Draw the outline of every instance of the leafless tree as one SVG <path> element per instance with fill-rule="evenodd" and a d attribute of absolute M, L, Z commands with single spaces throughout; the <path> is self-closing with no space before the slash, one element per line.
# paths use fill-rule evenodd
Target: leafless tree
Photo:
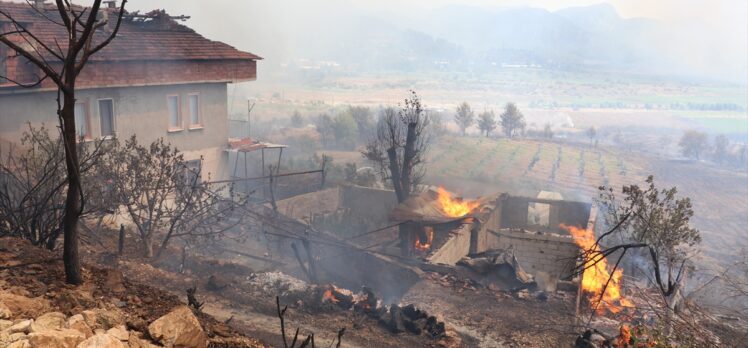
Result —
<path fill-rule="evenodd" d="M 154 257 L 154 243 L 158 239 L 157 258 L 161 255 L 172 239 L 177 238 L 193 242 L 199 239 L 219 237 L 242 221 L 233 212 L 237 205 L 243 204 L 244 200 L 225 199 L 219 191 L 211 188 L 209 183 L 201 180 L 201 164 L 191 167 L 178 150 L 165 143 L 163 139 L 156 140 L 148 146 L 140 146 L 134 136 L 121 145 L 110 151 L 107 157 L 107 175 L 114 187 L 116 202 L 124 207 L 127 216 L 135 226 L 139 238 L 142 243 L 145 257 Z M 233 190 L 227 187 L 229 198 L 233 198 Z"/>
<path fill-rule="evenodd" d="M 366 146 L 362 153 L 365 159 L 372 161 L 376 165 L 383 180 L 388 181 L 392 184 L 399 202 L 405 201 L 416 189 L 425 174 L 425 156 L 429 146 L 429 130 L 430 120 L 416 92 L 412 91 L 410 97 L 404 100 L 404 104 L 399 111 L 393 108 L 387 108 L 382 111 L 377 127 L 377 134 Z"/>
<path fill-rule="evenodd" d="M 9 23 L 0 30 L 0 42 L 38 68 L 40 72 L 35 81 L 30 82 L 5 79 L 21 86 L 30 87 L 37 86 L 49 78 L 57 87 L 57 112 L 64 146 L 67 183 L 65 206 L 63 213 L 64 247 L 63 256 L 67 283 L 80 284 L 82 280 L 78 250 L 78 239 L 77 226 L 85 205 L 83 190 L 81 183 L 80 163 L 76 147 L 76 131 L 74 109 L 76 98 L 76 80 L 92 56 L 107 46 L 117 35 L 125 10 L 126 0 L 122 0 L 116 19 L 116 25 L 109 33 L 95 38 L 95 33 L 108 24 L 107 16 L 102 18 L 100 8 L 102 0 L 94 0 L 90 7 L 80 7 L 67 0 L 55 0 L 56 12 L 50 12 L 30 6 L 39 11 L 40 15 L 57 26 L 66 33 L 67 42 L 45 42 L 39 38 L 39 33 L 32 32 L 26 25 L 13 18 L 9 12 L 0 7 L 0 20 Z"/>
<path fill-rule="evenodd" d="M 11 146 L 0 161 L 0 235 L 11 235 L 30 240 L 32 244 L 54 249 L 58 237 L 62 234 L 66 184 L 64 147 L 60 138 L 51 136 L 45 127 L 35 128 L 29 125 L 29 130 L 22 135 L 20 146 Z M 87 186 L 84 198 L 87 203 L 81 213 L 82 217 L 103 216 L 112 209 L 111 200 L 107 198 L 107 186 L 100 175 L 102 154 L 106 152 L 109 144 L 103 141 L 85 142 L 81 141 L 75 145 L 79 156 L 81 179 Z"/>
<path fill-rule="evenodd" d="M 466 102 L 462 102 L 458 107 L 454 116 L 455 123 L 457 124 L 460 129 L 463 136 L 466 134 L 466 129 L 473 125 L 475 122 L 475 115 L 469 104 Z"/>

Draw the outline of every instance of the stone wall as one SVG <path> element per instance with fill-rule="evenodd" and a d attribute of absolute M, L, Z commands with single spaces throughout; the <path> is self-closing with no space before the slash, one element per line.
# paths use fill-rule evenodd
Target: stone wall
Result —
<path fill-rule="evenodd" d="M 563 279 L 569 276 L 576 262 L 576 258 L 580 250 L 571 237 L 549 233 L 526 232 L 522 230 L 508 229 L 503 229 L 498 231 L 487 230 L 488 240 L 487 249 L 513 249 L 516 257 L 525 271 L 535 275 L 538 271 L 543 271 L 554 277 Z"/>

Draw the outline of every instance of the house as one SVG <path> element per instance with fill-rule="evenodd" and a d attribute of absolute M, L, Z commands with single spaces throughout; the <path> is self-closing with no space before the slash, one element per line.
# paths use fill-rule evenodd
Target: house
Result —
<path fill-rule="evenodd" d="M 262 58 L 251 53 L 240 51 L 224 43 L 209 40 L 176 20 L 161 9 L 148 13 L 128 12 L 124 17 L 117 37 L 105 48 L 92 57 L 79 76 L 77 84 L 76 123 L 80 137 L 87 139 L 98 139 L 116 136 L 123 140 L 136 133 L 140 143 L 149 143 L 161 137 L 183 152 L 190 166 L 202 164 L 202 179 L 224 179 L 229 177 L 227 148 L 228 144 L 227 84 L 255 80 L 257 63 Z M 35 126 L 45 124 L 49 129 L 58 126 L 55 84 L 47 80 L 33 87 L 20 87 L 8 80 L 27 83 L 38 80 L 38 69 L 0 42 L 0 75 L 8 79 L 0 79 L 0 144 L 17 143 L 29 123 Z M 65 29 L 49 20 L 60 19 L 54 4 L 36 0 L 31 4 L 0 1 L 0 8 L 50 47 L 67 42 Z M 114 1 L 106 2 L 109 6 L 101 11 L 103 16 L 117 17 L 118 9 Z M 13 23 L 0 14 L 0 34 L 13 30 Z M 112 20 L 98 35 L 104 36 L 113 29 L 116 21 Z M 14 39 L 22 40 L 17 34 Z"/>

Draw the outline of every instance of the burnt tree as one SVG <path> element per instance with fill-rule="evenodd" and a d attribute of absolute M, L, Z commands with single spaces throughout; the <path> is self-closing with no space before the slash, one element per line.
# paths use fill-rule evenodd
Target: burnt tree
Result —
<path fill-rule="evenodd" d="M 429 144 L 429 128 L 430 120 L 416 92 L 412 91 L 410 97 L 404 100 L 404 104 L 399 111 L 393 108 L 388 108 L 383 110 L 378 123 L 376 135 L 366 146 L 362 153 L 364 157 L 376 165 L 383 180 L 391 184 L 400 203 L 404 202 L 416 189 L 425 174 L 425 157 Z"/>
<path fill-rule="evenodd" d="M 16 54 L 21 56 L 38 68 L 40 73 L 30 82 L 13 80 L 3 76 L 7 80 L 20 86 L 27 87 L 37 86 L 49 78 L 58 89 L 57 110 L 65 153 L 67 185 L 63 222 L 64 240 L 63 258 L 65 267 L 66 281 L 72 284 L 80 284 L 82 280 L 78 248 L 78 239 L 77 226 L 84 207 L 83 192 L 78 154 L 76 150 L 76 131 L 74 109 L 76 98 L 76 80 L 91 57 L 109 44 L 116 36 L 119 30 L 127 0 L 122 1 L 116 17 L 116 24 L 111 31 L 102 36 L 95 38 L 95 33 L 108 24 L 108 12 L 101 11 L 102 0 L 94 0 L 90 7 L 77 6 L 66 0 L 55 0 L 54 11 L 46 11 L 44 4 L 29 4 L 40 16 L 60 27 L 65 34 L 65 40 L 46 42 L 24 24 L 14 19 L 10 10 L 0 7 L 0 42 Z"/>

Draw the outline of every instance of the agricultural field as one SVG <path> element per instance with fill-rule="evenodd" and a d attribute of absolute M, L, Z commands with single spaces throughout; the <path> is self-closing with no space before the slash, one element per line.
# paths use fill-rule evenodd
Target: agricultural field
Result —
<path fill-rule="evenodd" d="M 499 139 L 472 137 L 450 137 L 443 137 L 432 149 L 429 160 L 427 182 L 431 184 L 443 183 L 465 195 L 474 196 L 495 192 L 508 192 L 514 194 L 535 196 L 542 190 L 561 192 L 567 198 L 588 201 L 596 196 L 597 188 L 602 185 L 623 185 L 641 181 L 644 175 L 642 169 L 632 159 L 625 159 L 606 149 L 582 144 L 573 144 L 548 141 Z"/>

